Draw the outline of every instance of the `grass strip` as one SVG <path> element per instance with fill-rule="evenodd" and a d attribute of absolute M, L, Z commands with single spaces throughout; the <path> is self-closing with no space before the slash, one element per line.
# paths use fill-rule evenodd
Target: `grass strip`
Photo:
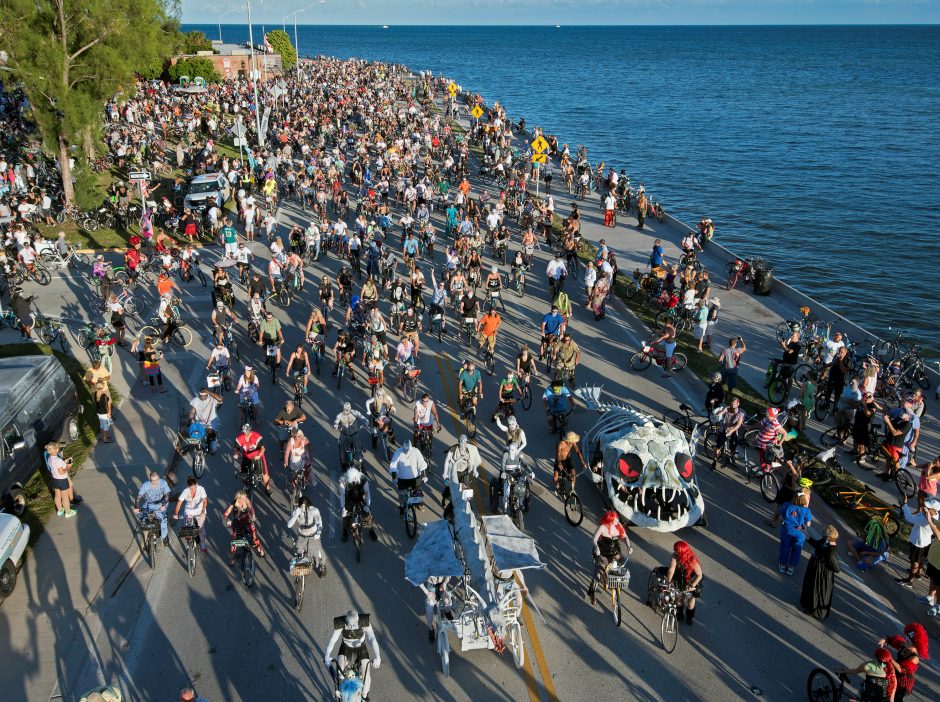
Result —
<path fill-rule="evenodd" d="M 30 355 L 52 355 L 62 364 L 75 386 L 82 411 L 78 417 L 79 438 L 63 449 L 63 457 L 72 459 L 71 475 L 76 475 L 97 444 L 98 426 L 97 415 L 93 395 L 84 381 L 85 366 L 72 356 L 52 349 L 47 345 L 34 343 L 0 345 L 0 358 L 20 357 Z M 50 476 L 45 467 L 37 466 L 35 472 L 24 485 L 24 492 L 27 498 L 27 508 L 23 518 L 31 530 L 29 543 L 31 547 L 44 531 L 46 522 L 55 511 Z M 111 393 L 113 406 L 117 406 L 121 398 L 112 388 Z"/>

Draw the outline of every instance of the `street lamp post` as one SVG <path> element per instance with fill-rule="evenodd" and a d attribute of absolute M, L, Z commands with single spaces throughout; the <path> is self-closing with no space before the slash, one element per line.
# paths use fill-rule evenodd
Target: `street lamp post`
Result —
<path fill-rule="evenodd" d="M 247 8 L 249 32 L 251 72 L 252 72 L 252 81 L 254 88 L 255 114 L 256 130 L 259 150 L 263 149 L 263 136 L 261 132 L 261 118 L 260 111 L 261 107 L 259 98 L 258 83 L 259 74 L 255 67 L 255 52 L 253 40 L 253 33 L 251 15 L 251 0 L 247 0 Z"/>
<path fill-rule="evenodd" d="M 295 64 L 295 71 L 299 71 L 300 52 L 299 48 L 297 26 L 297 16 L 305 11 L 304 9 L 300 9 L 293 12 L 294 28 L 294 46 L 297 60 Z"/>

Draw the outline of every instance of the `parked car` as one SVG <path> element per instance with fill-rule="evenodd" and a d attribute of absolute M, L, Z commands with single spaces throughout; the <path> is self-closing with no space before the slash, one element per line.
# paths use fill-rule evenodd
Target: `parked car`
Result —
<path fill-rule="evenodd" d="M 7 513 L 0 513 L 0 599 L 6 598 L 13 592 L 17 579 L 18 568 L 29 540 L 30 528 L 15 516 Z"/>
<path fill-rule="evenodd" d="M 231 187 L 227 178 L 222 173 L 213 173 L 194 177 L 189 184 L 187 192 L 184 198 L 184 207 L 197 211 L 205 210 L 209 205 L 210 199 L 214 199 L 216 204 L 221 208 L 229 198 L 231 193 Z"/>
<path fill-rule="evenodd" d="M 20 517 L 26 510 L 26 500 L 23 487 L 39 467 L 45 468 L 44 446 L 51 441 L 70 443 L 79 438 L 78 416 L 81 410 L 75 385 L 60 362 L 54 356 L 30 355 L 12 358 L 0 359 L 0 499 L 6 510 Z"/>

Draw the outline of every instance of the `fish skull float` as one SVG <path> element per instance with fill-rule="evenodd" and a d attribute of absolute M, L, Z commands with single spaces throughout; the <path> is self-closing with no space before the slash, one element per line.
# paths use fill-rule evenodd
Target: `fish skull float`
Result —
<path fill-rule="evenodd" d="M 621 408 L 608 410 L 584 437 L 584 450 L 592 459 L 595 482 L 604 481 L 608 498 L 616 511 L 633 525 L 658 531 L 669 532 L 704 522 L 704 501 L 694 473 L 694 444 L 678 429 L 634 410 Z"/>

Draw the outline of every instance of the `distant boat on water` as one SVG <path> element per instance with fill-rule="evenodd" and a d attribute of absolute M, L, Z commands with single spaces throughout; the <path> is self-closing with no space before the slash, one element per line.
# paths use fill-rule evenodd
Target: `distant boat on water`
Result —
<path fill-rule="evenodd" d="M 561 28 L 561 25 L 556 24 L 555 27 L 556 28 Z"/>
<path fill-rule="evenodd" d="M 389 26 L 388 25 L 384 25 L 383 24 L 382 29 L 389 29 Z"/>

